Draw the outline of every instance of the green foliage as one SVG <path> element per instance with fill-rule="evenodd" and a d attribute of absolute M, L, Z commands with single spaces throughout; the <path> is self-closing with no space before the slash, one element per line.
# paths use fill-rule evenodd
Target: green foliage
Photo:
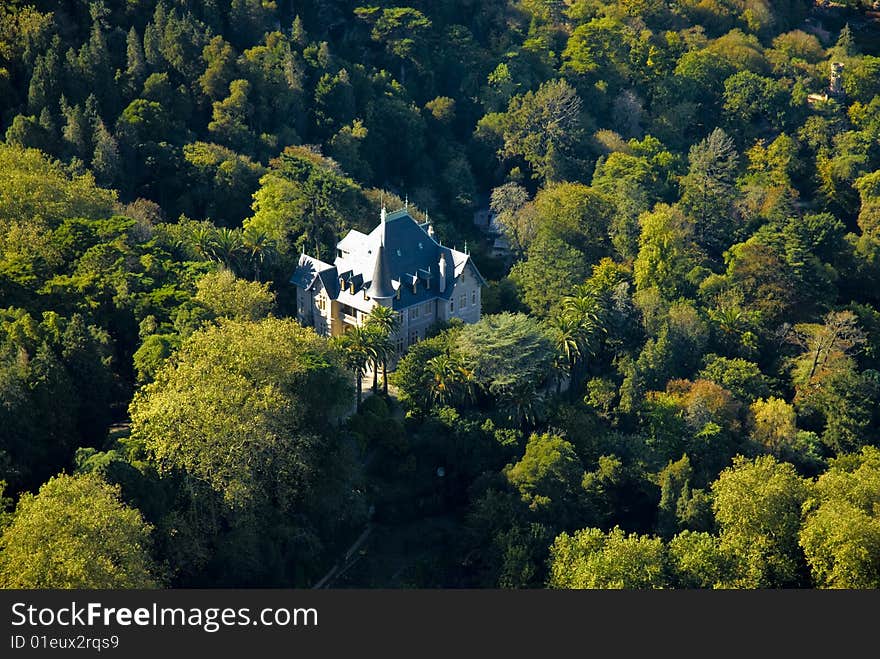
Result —
<path fill-rule="evenodd" d="M 731 468 L 724 470 L 712 486 L 714 512 L 721 531 L 721 546 L 723 551 L 730 553 L 736 564 L 732 585 L 747 588 L 778 587 L 797 585 L 802 558 L 798 545 L 798 537 L 802 516 L 801 508 L 809 493 L 807 485 L 791 464 L 778 462 L 771 456 L 763 456 L 751 461 L 737 455 Z"/>
<path fill-rule="evenodd" d="M 693 288 L 688 275 L 700 264 L 700 251 L 695 241 L 693 225 L 689 223 L 681 211 L 661 203 L 651 212 L 640 216 L 641 233 L 639 239 L 639 251 L 634 264 L 635 285 L 640 290 L 655 288 L 668 300 L 688 293 Z"/>
<path fill-rule="evenodd" d="M 808 514 L 800 533 L 800 542 L 816 586 L 824 588 L 876 588 L 880 580 L 880 519 L 877 512 L 880 501 L 880 451 L 873 447 L 865 447 L 860 453 L 843 456 L 833 461 L 829 470 L 818 479 L 805 506 Z"/>
<path fill-rule="evenodd" d="M 0 584 L 4 588 L 117 589 L 158 587 L 159 570 L 150 556 L 150 528 L 138 511 L 124 504 L 120 499 L 119 488 L 108 485 L 95 475 L 68 476 L 63 474 L 51 479 L 41 487 L 37 495 L 24 494 L 19 501 L 10 523 L 0 537 Z"/>
<path fill-rule="evenodd" d="M 347 389 L 338 358 L 320 338 L 292 322 L 270 318 L 261 322 L 225 321 L 197 332 L 184 342 L 174 359 L 160 370 L 154 382 L 139 390 L 131 406 L 132 436 L 142 441 L 163 471 L 179 470 L 206 482 L 233 507 L 246 506 L 259 499 L 272 500 L 284 510 L 293 510 L 308 497 L 321 473 L 319 466 L 326 441 L 320 434 L 328 415 L 335 414 L 347 398 Z"/>
<path fill-rule="evenodd" d="M 573 169 L 581 165 L 584 135 L 583 103 L 576 90 L 563 80 L 547 81 L 535 92 L 531 92 L 512 98 L 503 119 L 503 147 L 500 152 L 500 156 L 522 158 L 532 170 L 534 178 L 549 182 L 565 180 Z"/>
<path fill-rule="evenodd" d="M 545 330 L 533 319 L 522 314 L 503 313 L 493 316 L 484 316 L 477 324 L 463 326 L 456 336 L 456 346 L 471 371 L 476 382 L 498 401 L 503 413 L 517 421 L 523 420 L 532 421 L 541 414 L 540 406 L 541 390 L 550 376 L 554 354 L 553 345 Z"/>
<path fill-rule="evenodd" d="M 588 528 L 571 535 L 564 533 L 557 537 L 551 548 L 551 565 L 548 586 L 553 588 L 645 589 L 662 588 L 667 585 L 667 558 L 662 541 L 656 538 L 634 534 L 627 535 L 617 526 L 609 532 L 604 534 L 600 529 Z"/>
<path fill-rule="evenodd" d="M 547 583 L 552 539 L 580 528 L 623 528 L 636 535 L 593 534 L 603 549 L 566 547 L 580 586 L 876 586 L 876 510 L 840 482 L 868 482 L 880 420 L 878 280 L 880 276 L 880 107 L 875 28 L 828 19 L 868 3 L 825 11 L 821 31 L 805 24 L 813 5 L 801 0 L 647 0 L 386 5 L 235 0 L 211 2 L 120 2 L 3 4 L 0 15 L 0 268 L 0 467 L 13 500 L 71 466 L 121 485 L 121 496 L 154 526 L 155 557 L 172 585 L 313 585 L 357 535 L 366 501 L 389 528 L 345 577 L 353 583 L 536 587 Z M 468 243 L 490 285 L 483 291 L 483 322 L 474 327 L 438 327 L 397 361 L 393 311 L 378 308 L 365 327 L 327 343 L 281 320 L 293 307 L 290 274 L 300 250 L 332 262 L 337 241 L 350 229 L 370 231 L 382 200 L 391 209 L 408 197 L 428 211 L 444 244 Z M 487 202 L 512 251 L 498 259 L 470 222 Z M 353 379 L 360 393 L 369 366 L 374 393 L 348 421 L 335 422 Z M 420 535 L 417 569 L 383 570 L 400 562 L 388 552 Z M 135 395 L 135 438 L 119 438 L 122 414 Z M 762 457 L 722 472 L 736 453 Z M 357 449 L 365 449 L 366 482 L 358 483 Z"/>
<path fill-rule="evenodd" d="M 254 215 L 245 221 L 245 228 L 264 233 L 275 242 L 282 253 L 288 253 L 299 247 L 308 245 L 320 257 L 331 252 L 345 222 L 356 215 L 363 202 L 360 191 L 353 181 L 340 172 L 335 164 L 303 148 L 290 147 L 274 161 L 271 168 L 260 180 L 260 188 L 254 195 Z"/>
<path fill-rule="evenodd" d="M 520 461 L 506 467 L 504 471 L 508 481 L 519 493 L 523 501 L 532 511 L 540 514 L 550 520 L 563 523 L 575 515 L 583 493 L 580 487 L 583 469 L 572 445 L 561 437 L 545 433 L 541 435 L 533 434 L 529 439 L 526 445 L 525 453 Z"/>

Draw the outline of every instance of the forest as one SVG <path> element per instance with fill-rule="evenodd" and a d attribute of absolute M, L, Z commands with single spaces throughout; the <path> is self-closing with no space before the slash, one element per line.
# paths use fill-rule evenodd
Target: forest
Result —
<path fill-rule="evenodd" d="M 880 9 L 866 0 L 394 0 L 10 0 L 0 4 L 0 395 L 0 588 L 314 587 L 336 566 L 330 586 L 370 588 L 878 588 L 880 572 Z M 380 315 L 357 334 L 329 340 L 297 324 L 291 275 L 301 252 L 332 260 L 336 242 L 351 229 L 372 230 L 382 203 L 431 219 L 443 244 L 466 244 L 486 281 L 479 324 L 438 324 L 383 378 L 395 320 Z M 511 249 L 500 257 L 474 223 L 474 212 L 491 208 Z"/>

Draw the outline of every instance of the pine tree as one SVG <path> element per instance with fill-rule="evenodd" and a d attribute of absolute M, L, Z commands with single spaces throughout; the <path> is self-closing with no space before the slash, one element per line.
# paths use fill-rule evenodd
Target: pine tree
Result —
<path fill-rule="evenodd" d="M 38 55 L 28 89 L 28 110 L 34 114 L 55 101 L 59 92 L 58 85 L 60 69 L 60 60 L 56 46 L 58 40 L 42 55 Z"/>
<path fill-rule="evenodd" d="M 60 103 L 62 114 L 65 120 L 65 124 L 62 131 L 65 155 L 69 157 L 77 157 L 84 160 L 91 154 L 90 136 L 91 132 L 82 107 L 78 104 L 72 106 L 68 104 L 66 98 L 62 96 Z"/>
<path fill-rule="evenodd" d="M 127 61 L 126 76 L 130 94 L 137 94 L 147 74 L 148 69 L 141 38 L 136 29 L 132 27 L 127 36 Z"/>
<path fill-rule="evenodd" d="M 846 23 L 842 29 L 835 47 L 840 50 L 843 55 L 848 57 L 855 54 L 855 44 L 853 35 L 849 23 Z"/>
<path fill-rule="evenodd" d="M 98 183 L 106 187 L 112 187 L 118 173 L 120 160 L 119 147 L 118 143 L 107 129 L 103 121 L 98 119 L 93 135 L 94 150 L 92 158 L 92 169 L 97 179 Z"/>
<path fill-rule="evenodd" d="M 234 80 L 229 87 L 229 94 L 224 100 L 213 103 L 213 118 L 208 127 L 210 133 L 221 143 L 234 149 L 245 150 L 252 144 L 254 137 L 248 126 L 248 122 L 253 110 L 248 98 L 252 87 L 247 80 Z"/>
<path fill-rule="evenodd" d="M 302 18 L 298 15 L 296 15 L 291 28 L 291 36 L 293 43 L 294 43 L 301 48 L 307 45 L 308 36 L 303 25 Z"/>

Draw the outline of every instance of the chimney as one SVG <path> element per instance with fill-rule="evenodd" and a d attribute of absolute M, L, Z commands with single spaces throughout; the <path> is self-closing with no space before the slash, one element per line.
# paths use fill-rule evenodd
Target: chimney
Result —
<path fill-rule="evenodd" d="M 438 288 L 440 293 L 445 292 L 446 286 L 447 264 L 445 252 L 441 252 L 441 255 L 439 261 L 439 269 Z"/>

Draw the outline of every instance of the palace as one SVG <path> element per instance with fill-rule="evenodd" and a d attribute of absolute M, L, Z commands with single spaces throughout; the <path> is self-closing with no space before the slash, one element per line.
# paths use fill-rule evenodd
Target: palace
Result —
<path fill-rule="evenodd" d="M 341 335 L 351 327 L 364 324 L 373 308 L 378 305 L 390 307 L 399 313 L 399 329 L 394 338 L 398 353 L 424 338 L 427 328 L 435 322 L 458 318 L 467 323 L 476 323 L 481 317 L 481 287 L 485 282 L 468 253 L 442 246 L 436 239 L 431 223 L 418 223 L 405 208 L 388 214 L 383 206 L 379 224 L 369 235 L 352 229 L 337 245 L 336 257 L 332 265 L 305 254 L 301 255 L 291 281 L 296 287 L 297 317 L 301 324 L 313 327 L 320 334 L 327 336 Z"/>

